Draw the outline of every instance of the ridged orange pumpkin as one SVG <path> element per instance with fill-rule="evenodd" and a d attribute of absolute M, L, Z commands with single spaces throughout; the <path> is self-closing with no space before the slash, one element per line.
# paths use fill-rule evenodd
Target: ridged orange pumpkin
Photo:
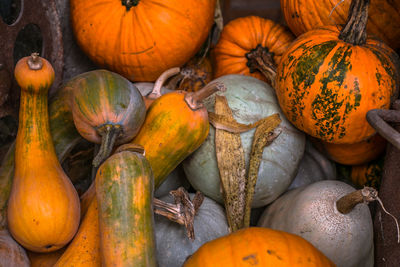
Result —
<path fill-rule="evenodd" d="M 74 34 L 79 45 L 92 61 L 103 67 L 116 72 L 131 80 L 138 81 L 153 81 L 164 71 L 173 67 L 180 67 L 196 54 L 207 37 L 213 23 L 215 4 L 215 0 L 93 0 L 71 0 L 70 5 L 72 26 Z"/>
<path fill-rule="evenodd" d="M 141 266 L 152 267 L 156 265 L 153 206 L 152 206 L 154 187 L 154 182 L 151 168 L 148 162 L 144 156 L 138 153 L 130 151 L 119 151 L 107 159 L 100 167 L 97 172 L 95 181 L 96 189 L 96 197 L 98 205 L 98 212 L 100 235 L 101 266 Z"/>
<path fill-rule="evenodd" d="M 376 134 L 367 140 L 352 144 L 335 144 L 321 141 L 317 139 L 313 139 L 313 141 L 316 146 L 320 151 L 328 156 L 332 160 L 338 163 L 346 165 L 355 165 L 364 164 L 369 162 L 379 157 L 385 150 L 387 142 L 383 137 L 378 134 Z"/>
<path fill-rule="evenodd" d="M 196 150 L 204 141 L 207 138 L 209 130 L 209 123 L 207 110 L 202 103 L 202 100 L 216 91 L 226 89 L 220 82 L 211 82 L 202 89 L 196 92 L 176 91 L 165 94 L 154 101 L 147 112 L 145 120 L 138 134 L 130 143 L 137 144 L 143 147 L 154 174 L 155 188 L 158 188 L 167 176 L 170 173 L 190 154 Z"/>
<path fill-rule="evenodd" d="M 327 27 L 310 31 L 297 38 L 284 55 L 278 66 L 276 80 L 277 86 L 276 91 L 279 102 L 285 115 L 296 127 L 312 136 L 331 143 L 349 144 L 364 141 L 376 132 L 366 121 L 366 112 L 374 108 L 388 109 L 398 93 L 399 82 L 398 57 L 396 53 L 381 41 L 367 37 L 365 30 L 365 24 L 368 13 L 368 0 L 353 0 L 348 22 L 340 32 L 335 26 Z"/>
<path fill-rule="evenodd" d="M 334 267 L 335 265 L 308 241 L 299 236 L 281 231 L 258 227 L 252 227 L 239 230 L 229 235 L 211 241 L 201 246 L 197 252 L 190 256 L 183 267 L 224 267 L 228 266 L 243 267 L 247 266 L 280 267 L 306 266 L 309 267 Z"/>
<path fill-rule="evenodd" d="M 219 40 L 212 53 L 215 66 L 214 70 L 215 78 L 228 74 L 240 74 L 252 76 L 261 80 L 267 81 L 266 77 L 259 71 L 249 64 L 248 56 L 259 46 L 265 49 L 271 56 L 275 64 L 279 63 L 283 54 L 294 39 L 293 35 L 288 29 L 274 21 L 255 16 L 250 16 L 235 19 L 229 22 L 223 29 Z"/>
<path fill-rule="evenodd" d="M 350 5 L 350 1 L 332 0 L 281 0 L 280 2 L 284 17 L 289 27 L 294 34 L 298 36 L 306 32 L 321 26 L 328 25 L 337 25 L 344 24 Z M 394 49 L 400 48 L 400 0 L 373 0 L 370 5 L 368 22 L 367 27 L 368 32 L 377 36 Z"/>
<path fill-rule="evenodd" d="M 32 56 L 22 58 L 15 67 L 15 78 L 21 88 L 21 95 L 19 117 L 19 124 L 15 148 L 15 169 L 14 178 L 8 205 L 7 216 L 10 233 L 19 243 L 28 249 L 37 252 L 50 252 L 61 248 L 71 240 L 77 231 L 80 219 L 80 207 L 78 195 L 70 180 L 64 172 L 57 158 L 50 133 L 47 96 L 48 90 L 54 79 L 54 70 L 48 61 L 33 54 Z"/>

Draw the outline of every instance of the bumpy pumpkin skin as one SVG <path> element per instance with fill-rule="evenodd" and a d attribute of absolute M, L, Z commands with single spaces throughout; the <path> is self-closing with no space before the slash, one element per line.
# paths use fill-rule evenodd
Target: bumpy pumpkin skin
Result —
<path fill-rule="evenodd" d="M 299 164 L 303 155 L 305 146 L 305 135 L 293 127 L 283 116 L 276 99 L 273 88 L 266 83 L 252 77 L 241 75 L 226 75 L 215 80 L 223 83 L 227 89 L 225 93 L 217 93 L 225 96 L 236 120 L 240 123 L 248 124 L 276 113 L 280 113 L 282 132 L 272 143 L 264 149 L 255 190 L 252 206 L 254 208 L 264 206 L 271 202 L 286 190 L 294 178 Z M 201 146 L 183 162 L 184 171 L 188 180 L 193 187 L 219 203 L 223 203 L 223 199 L 220 190 L 220 180 L 216 157 L 215 146 L 215 129 L 211 127 L 207 138 Z M 255 129 L 240 134 L 245 154 L 245 159 L 248 167 L 252 141 Z M 214 111 L 215 97 L 211 96 L 204 101 L 208 111 Z"/>
<path fill-rule="evenodd" d="M 326 25 L 340 25 L 345 24 L 351 1 L 329 0 L 281 0 L 281 6 L 285 20 L 293 33 L 297 36 L 316 28 Z M 375 0 L 370 3 L 367 27 L 367 32 L 377 36 L 394 49 L 400 48 L 400 29 L 398 26 L 400 23 L 400 1 L 396 0 L 392 1 L 388 0 Z"/>
<path fill-rule="evenodd" d="M 349 144 L 363 141 L 374 134 L 375 130 L 366 122 L 366 112 L 372 109 L 389 109 L 391 102 L 397 97 L 399 82 L 399 74 L 397 68 L 398 56 L 388 46 L 377 40 L 368 38 L 365 45 L 354 46 L 338 39 L 339 32 L 336 27 L 330 26 L 308 32 L 297 38 L 286 52 L 278 66 L 276 79 L 277 85 L 276 91 L 279 102 L 285 115 L 296 127 L 312 136 L 331 143 Z"/>
<path fill-rule="evenodd" d="M 123 151 L 113 155 L 104 162 L 98 170 L 95 181 L 96 187 L 96 196 L 98 205 L 98 209 L 100 236 L 100 246 L 102 266 L 156 266 L 153 208 L 152 204 L 154 187 L 151 168 L 145 157 L 137 153 L 128 151 Z"/>
<path fill-rule="evenodd" d="M 375 135 L 367 139 L 367 140 L 352 144 L 335 144 L 326 142 L 322 142 L 317 139 L 313 141 L 319 149 L 335 162 L 346 165 L 356 165 L 365 164 L 377 158 L 382 155 L 386 148 L 387 142 L 383 137 L 376 133 Z"/>
<path fill-rule="evenodd" d="M 77 129 L 84 138 L 95 143 L 101 143 L 101 137 L 98 132 L 98 128 L 105 124 L 116 125 L 122 127 L 122 132 L 115 141 L 120 144 L 131 140 L 137 133 L 144 120 L 145 114 L 145 107 L 143 99 L 140 93 L 134 85 L 126 79 L 115 73 L 105 70 L 94 70 L 79 75 L 68 82 L 66 86 L 72 87 L 73 93 L 71 100 L 71 104 L 74 122 Z"/>
<path fill-rule="evenodd" d="M 371 215 L 367 204 L 358 204 L 349 214 L 343 214 L 338 211 L 336 207 L 336 202 L 341 197 L 356 190 L 348 184 L 338 181 L 331 181 L 327 180 L 314 183 L 308 186 L 298 188 L 287 192 L 272 203 L 263 213 L 257 225 L 296 234 L 307 240 L 334 262 L 337 266 L 356 267 L 361 266 L 372 267 L 374 263 L 373 229 Z"/>
<path fill-rule="evenodd" d="M 207 37 L 213 23 L 215 0 L 178 0 L 135 0 L 130 2 L 138 4 L 129 8 L 120 3 L 129 1 L 104 0 L 71 0 L 70 5 L 72 26 L 77 42 L 90 59 L 99 65 L 123 75 L 130 80 L 139 81 L 154 81 L 163 71 L 173 67 L 180 67 L 196 54 Z"/>
<path fill-rule="evenodd" d="M 268 49 L 269 52 L 273 53 L 273 59 L 276 65 L 279 63 L 283 54 L 294 39 L 293 34 L 288 29 L 274 21 L 255 16 L 238 18 L 229 22 L 223 29 L 219 40 L 212 53 L 215 65 L 214 72 L 216 78 L 229 74 L 241 74 L 251 76 L 264 81 L 267 81 L 266 77 L 258 71 L 251 73 L 247 63 L 246 54 L 250 52 L 259 45 Z"/>
<path fill-rule="evenodd" d="M 133 139 L 131 143 L 143 146 L 146 154 L 146 157 L 152 167 L 156 189 L 164 181 L 168 174 L 172 172 L 183 160 L 200 146 L 206 138 L 209 131 L 208 115 L 207 110 L 203 108 L 195 110 L 191 109 L 184 100 L 186 92 L 182 91 L 175 91 L 164 95 L 155 100 L 148 110 L 145 120 L 137 136 Z"/>
<path fill-rule="evenodd" d="M 97 201 L 95 197 L 93 197 L 92 200 L 84 217 L 77 233 L 74 238 L 65 251 L 55 264 L 54 267 L 74 266 L 75 267 L 101 267 L 100 252 L 100 238 L 99 231 L 98 208 Z"/>
<path fill-rule="evenodd" d="M 211 267 L 240 266 L 259 266 L 268 267 L 283 266 L 332 267 L 336 266 L 332 262 L 313 246 L 301 237 L 291 234 L 266 228 L 256 227 L 247 228 L 239 230 L 231 234 L 206 243 L 194 254 L 190 257 L 184 265 L 184 267 Z"/>
<path fill-rule="evenodd" d="M 15 170 L 13 183 L 8 203 L 7 218 L 10 232 L 19 243 L 28 249 L 37 252 L 48 252 L 56 250 L 62 247 L 71 240 L 78 228 L 80 217 L 80 207 L 78 195 L 70 180 L 64 172 L 57 158 L 50 133 L 48 117 L 47 98 L 48 89 L 54 78 L 54 71 L 49 63 L 43 59 L 43 67 L 39 70 L 31 70 L 27 63 L 29 56 L 18 61 L 15 70 L 15 76 L 18 83 L 21 87 L 20 117 L 15 149 Z"/>
<path fill-rule="evenodd" d="M 187 237 L 186 230 L 183 226 L 171 221 L 160 215 L 155 215 L 155 231 L 157 246 L 157 256 L 159 267 L 182 266 L 187 257 L 192 254 L 202 245 L 207 242 L 228 234 L 229 232 L 227 220 L 224 208 L 214 201 L 206 197 L 197 212 L 194 221 L 195 240 L 193 242 Z M 173 199 L 170 195 L 166 195 L 160 199 L 169 203 L 173 203 Z M 193 199 L 194 194 L 190 194 L 190 198 Z"/>

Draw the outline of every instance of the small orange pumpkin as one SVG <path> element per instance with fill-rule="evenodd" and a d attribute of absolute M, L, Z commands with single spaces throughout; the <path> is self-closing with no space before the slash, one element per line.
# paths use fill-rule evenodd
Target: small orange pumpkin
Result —
<path fill-rule="evenodd" d="M 383 137 L 378 134 L 376 134 L 367 140 L 352 144 L 337 144 L 325 142 L 319 140 L 315 138 L 312 139 L 317 148 L 323 153 L 327 155 L 330 159 L 338 163 L 346 165 L 354 165 L 365 164 L 379 157 L 385 150 L 387 142 Z"/>
<path fill-rule="evenodd" d="M 7 216 L 10 233 L 19 243 L 28 249 L 37 252 L 49 252 L 59 249 L 67 244 L 73 237 L 77 231 L 80 219 L 80 207 L 78 195 L 73 185 L 62 169 L 55 152 L 49 126 L 47 100 L 48 90 L 54 79 L 54 71 L 50 63 L 36 54 L 20 59 L 15 68 L 15 79 L 21 87 L 21 95 L 19 117 L 19 124 L 15 148 L 15 170 L 13 183 L 8 203 Z"/>
<path fill-rule="evenodd" d="M 255 16 L 248 17 L 238 18 L 229 22 L 223 29 L 219 40 L 212 53 L 215 65 L 214 73 L 216 78 L 229 74 L 240 74 L 252 76 L 261 80 L 267 81 L 266 77 L 258 70 L 251 65 L 248 58 L 259 46 L 266 50 L 269 54 L 274 65 L 279 63 L 283 54 L 294 39 L 294 35 L 283 26 L 271 20 Z"/>

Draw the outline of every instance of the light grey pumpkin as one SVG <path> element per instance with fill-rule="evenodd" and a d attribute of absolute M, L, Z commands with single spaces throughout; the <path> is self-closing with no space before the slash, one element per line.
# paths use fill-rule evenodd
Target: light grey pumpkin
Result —
<path fill-rule="evenodd" d="M 336 207 L 336 201 L 347 194 L 356 190 L 352 186 L 340 181 L 325 180 L 292 190 L 287 192 L 276 200 L 266 208 L 259 221 L 257 226 L 270 228 L 284 231 L 298 235 L 306 239 L 333 261 L 339 267 L 372 267 L 374 263 L 373 254 L 373 227 L 371 215 L 367 204 L 359 204 L 355 206 L 351 212 L 347 214 L 343 214 L 338 211 Z"/>
<path fill-rule="evenodd" d="M 186 231 L 184 227 L 174 222 L 169 221 L 168 219 L 159 215 L 155 215 L 155 231 L 157 256 L 159 267 L 181 267 L 188 256 L 194 253 L 202 244 L 228 234 L 229 233 L 227 221 L 223 207 L 214 201 L 206 197 L 199 209 L 194 221 L 195 240 L 191 241 L 186 235 Z M 161 198 L 161 200 L 171 203 L 173 203 L 172 197 L 168 195 Z M 190 198 L 193 199 L 194 194 L 190 194 Z"/>
<path fill-rule="evenodd" d="M 236 120 L 241 123 L 249 124 L 275 113 L 279 113 L 282 121 L 280 125 L 282 132 L 272 143 L 264 149 L 259 171 L 252 207 L 261 207 L 266 205 L 275 199 L 287 189 L 296 175 L 297 169 L 304 152 L 305 142 L 305 135 L 301 132 L 292 126 L 284 116 L 280 108 L 276 98 L 274 89 L 264 82 L 252 77 L 240 75 L 226 75 L 215 80 L 222 82 L 227 88 L 226 92 L 217 94 L 225 96 Z M 220 190 L 220 181 L 215 152 L 215 132 L 214 128 L 210 126 L 210 131 L 207 138 L 200 148 L 196 151 L 183 162 L 184 171 L 188 180 L 195 189 L 200 191 L 209 197 L 223 204 L 222 196 Z M 240 134 L 242 143 L 245 152 L 246 168 L 248 168 L 251 145 L 255 129 Z M 214 111 L 215 96 L 211 96 L 204 101 L 208 111 Z"/>
<path fill-rule="evenodd" d="M 0 266 L 9 267 L 29 267 L 30 263 L 29 259 L 24 248 L 17 243 L 11 236 L 9 232 L 5 228 L 0 231 Z"/>
<path fill-rule="evenodd" d="M 289 190 L 323 180 L 336 180 L 336 167 L 335 163 L 331 161 L 325 156 L 316 149 L 314 147 L 311 142 L 307 138 L 306 144 L 305 151 L 302 159 L 299 166 L 298 171 L 296 176 L 291 184 L 288 189 Z"/>
<path fill-rule="evenodd" d="M 167 195 L 170 191 L 175 190 L 180 187 L 185 187 L 183 188 L 187 189 L 191 186 L 190 185 L 186 178 L 182 168 L 181 164 L 180 164 L 171 172 L 163 182 L 157 189 L 154 194 L 154 196 L 158 198 Z"/>

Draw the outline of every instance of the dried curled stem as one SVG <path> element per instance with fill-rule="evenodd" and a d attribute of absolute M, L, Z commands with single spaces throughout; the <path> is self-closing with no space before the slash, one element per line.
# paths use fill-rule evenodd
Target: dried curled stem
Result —
<path fill-rule="evenodd" d="M 197 192 L 191 201 L 187 191 L 182 187 L 181 187 L 176 190 L 171 191 L 170 193 L 174 198 L 176 204 L 167 203 L 160 200 L 156 198 L 153 199 L 154 211 L 155 213 L 166 217 L 170 220 L 185 226 L 188 238 L 193 241 L 195 239 L 194 226 L 194 218 L 197 213 L 199 208 L 204 200 L 204 196 L 201 192 Z"/>

